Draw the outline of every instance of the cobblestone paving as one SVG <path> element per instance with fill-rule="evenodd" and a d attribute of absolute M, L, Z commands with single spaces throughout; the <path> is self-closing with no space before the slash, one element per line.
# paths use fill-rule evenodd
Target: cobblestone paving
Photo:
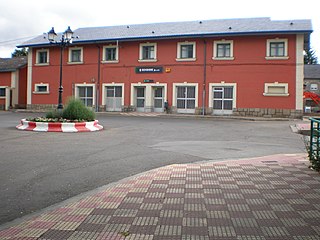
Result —
<path fill-rule="evenodd" d="M 175 240 L 275 240 L 313 240 L 320 239 L 320 175 L 309 169 L 304 155 L 277 155 L 251 159 L 211 163 L 172 165 L 153 170 L 120 183 L 86 198 L 43 214 L 20 224 L 0 232 L 0 239 L 50 239 L 54 240 L 71 239 L 102 239 Z"/>

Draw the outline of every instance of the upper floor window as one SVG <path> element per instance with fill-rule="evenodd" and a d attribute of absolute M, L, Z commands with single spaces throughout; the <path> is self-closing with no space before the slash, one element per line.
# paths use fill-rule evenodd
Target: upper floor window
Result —
<path fill-rule="evenodd" d="M 266 59 L 288 59 L 288 40 L 286 39 L 281 39 L 275 38 L 277 39 L 268 39 L 267 42 L 267 46 Z"/>
<path fill-rule="evenodd" d="M 146 61 L 150 61 L 152 62 L 157 61 L 157 47 L 156 43 L 146 43 L 144 44 L 140 44 L 140 48 L 139 59 L 140 62 Z"/>
<path fill-rule="evenodd" d="M 196 43 L 194 42 L 179 42 L 177 48 L 177 61 L 195 61 L 196 59 Z"/>
<path fill-rule="evenodd" d="M 220 41 L 214 41 L 214 46 L 213 51 L 214 49 L 213 55 L 213 59 L 224 60 L 233 60 L 233 41 L 231 40 L 222 40 Z"/>
<path fill-rule="evenodd" d="M 40 49 L 42 50 L 37 50 L 36 55 L 36 64 L 39 65 L 47 65 L 49 62 L 49 50 L 47 49 Z"/>
<path fill-rule="evenodd" d="M 271 42 L 270 45 L 270 56 L 273 57 L 282 57 L 286 55 L 284 55 L 285 53 L 285 43 L 283 42 Z"/>
<path fill-rule="evenodd" d="M 313 91 L 318 91 L 318 84 L 316 83 L 312 83 L 314 84 L 310 84 L 310 90 Z"/>
<path fill-rule="evenodd" d="M 76 47 L 74 48 L 69 48 L 69 63 L 83 63 L 83 48 Z"/>
<path fill-rule="evenodd" d="M 110 62 L 114 63 L 118 62 L 118 47 L 113 45 L 109 45 L 111 46 L 105 46 L 103 49 L 103 62 Z"/>

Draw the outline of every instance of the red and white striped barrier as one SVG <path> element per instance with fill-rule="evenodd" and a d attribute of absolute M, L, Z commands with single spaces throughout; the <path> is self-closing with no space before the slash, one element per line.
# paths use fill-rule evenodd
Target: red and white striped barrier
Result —
<path fill-rule="evenodd" d="M 32 131 L 45 132 L 87 132 L 98 131 L 103 129 L 103 126 L 99 124 L 98 120 L 97 120 L 90 122 L 69 123 L 53 122 L 37 122 L 27 121 L 26 119 L 22 119 L 21 122 L 16 128 L 20 130 Z"/>

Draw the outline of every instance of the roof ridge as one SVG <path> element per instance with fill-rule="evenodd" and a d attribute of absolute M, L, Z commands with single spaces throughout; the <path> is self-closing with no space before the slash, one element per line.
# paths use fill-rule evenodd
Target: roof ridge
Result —
<path fill-rule="evenodd" d="M 75 31 L 82 29 L 88 29 L 116 27 L 124 27 L 131 26 L 129 27 L 138 26 L 155 25 L 166 24 L 170 24 L 189 23 L 197 23 L 202 22 L 225 21 L 244 20 L 263 20 L 274 21 L 269 17 L 256 17 L 254 18 L 237 18 L 217 19 L 204 19 L 194 20 L 182 21 L 184 20 L 179 21 L 159 22 L 141 23 L 129 24 L 109 25 L 103 26 L 85 27 L 81 27 L 76 29 Z"/>

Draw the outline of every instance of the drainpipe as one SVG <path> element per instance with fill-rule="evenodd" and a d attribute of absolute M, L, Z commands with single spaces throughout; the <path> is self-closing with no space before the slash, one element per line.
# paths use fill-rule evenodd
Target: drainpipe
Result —
<path fill-rule="evenodd" d="M 101 61 L 101 49 L 100 45 L 96 46 L 98 47 L 98 74 L 97 76 L 98 80 L 97 78 L 96 97 L 96 112 L 100 111 L 99 110 L 99 107 L 100 103 L 99 105 L 100 93 L 99 95 L 100 91 L 100 77 Z"/>
<path fill-rule="evenodd" d="M 204 70 L 203 75 L 203 86 L 202 103 L 202 114 L 204 117 L 205 113 L 205 107 L 206 91 L 206 73 L 207 61 L 206 56 L 207 58 L 207 43 L 205 39 L 203 39 L 204 47 L 204 67 L 203 72 Z"/>

